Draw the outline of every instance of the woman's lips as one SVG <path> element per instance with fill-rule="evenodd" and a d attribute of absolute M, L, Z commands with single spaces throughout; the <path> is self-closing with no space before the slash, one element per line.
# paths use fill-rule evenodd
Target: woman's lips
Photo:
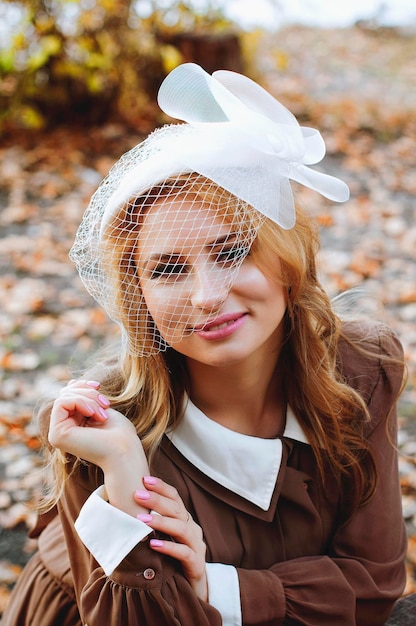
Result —
<path fill-rule="evenodd" d="M 229 336 L 235 332 L 244 324 L 247 313 L 235 313 L 233 314 L 226 314 L 202 325 L 197 326 L 194 331 L 199 336 L 205 339 L 214 340 L 222 339 Z"/>

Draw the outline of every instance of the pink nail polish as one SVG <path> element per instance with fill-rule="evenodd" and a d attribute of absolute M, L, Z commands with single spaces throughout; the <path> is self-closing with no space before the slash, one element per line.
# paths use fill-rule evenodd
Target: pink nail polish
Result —
<path fill-rule="evenodd" d="M 163 547 L 164 543 L 162 540 L 155 539 L 151 539 L 149 543 L 150 543 L 151 546 L 156 547 Z"/>
<path fill-rule="evenodd" d="M 136 518 L 145 523 L 149 523 L 153 521 L 153 519 L 152 515 L 148 514 L 139 514 Z"/>
<path fill-rule="evenodd" d="M 143 479 L 144 482 L 150 485 L 155 485 L 157 482 L 157 478 L 156 478 L 152 476 L 144 476 Z"/>
<path fill-rule="evenodd" d="M 98 412 L 100 415 L 104 420 L 108 420 L 108 416 L 104 409 L 103 410 L 100 406 L 98 409 Z"/>
<path fill-rule="evenodd" d="M 87 385 L 96 389 L 97 389 L 102 385 L 97 381 L 87 381 Z"/>
<path fill-rule="evenodd" d="M 101 404 L 105 407 L 109 407 L 110 406 L 110 402 L 106 397 L 99 393 L 97 398 L 100 403 Z"/>
<path fill-rule="evenodd" d="M 141 500 L 148 500 L 150 497 L 150 493 L 144 490 L 140 490 L 136 491 L 136 497 Z"/>

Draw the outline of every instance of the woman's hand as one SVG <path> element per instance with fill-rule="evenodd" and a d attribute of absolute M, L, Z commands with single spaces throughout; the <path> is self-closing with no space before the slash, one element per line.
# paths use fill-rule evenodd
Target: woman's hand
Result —
<path fill-rule="evenodd" d="M 201 527 L 194 521 L 185 507 L 176 489 L 159 479 L 152 476 L 145 476 L 142 481 L 146 489 L 135 492 L 135 499 L 137 503 L 146 506 L 154 512 L 150 514 L 140 514 L 136 517 L 155 530 L 172 537 L 175 541 L 151 539 L 150 546 L 156 551 L 176 559 L 181 562 L 184 574 L 198 597 L 204 601 L 208 601 L 208 590 L 205 564 L 206 546 L 203 540 L 203 533 Z"/>
<path fill-rule="evenodd" d="M 80 380 L 70 382 L 66 387 L 62 389 L 52 408 L 48 437 L 52 446 L 100 466 L 102 470 L 110 458 L 125 453 L 131 444 L 132 438 L 137 438 L 135 427 L 127 418 L 117 411 L 110 409 L 110 401 L 99 392 L 100 383 L 93 381 L 87 381 Z"/>
<path fill-rule="evenodd" d="M 133 501 L 131 494 L 138 486 L 141 477 L 149 473 L 146 456 L 134 425 L 121 413 L 111 408 L 108 399 L 99 392 L 100 384 L 94 381 L 79 380 L 70 382 L 60 393 L 52 408 L 48 438 L 52 446 L 99 466 L 103 471 L 105 485 L 109 502 L 126 513 L 136 516 L 140 513 L 147 513 L 149 509 Z"/>

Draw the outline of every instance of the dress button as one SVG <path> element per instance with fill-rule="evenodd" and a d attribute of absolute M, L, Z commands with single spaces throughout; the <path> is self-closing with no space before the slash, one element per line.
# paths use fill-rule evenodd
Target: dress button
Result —
<path fill-rule="evenodd" d="M 151 568 L 146 568 L 148 569 L 144 570 L 143 575 L 146 580 L 150 580 L 154 579 L 155 575 L 156 575 L 155 571 Z"/>

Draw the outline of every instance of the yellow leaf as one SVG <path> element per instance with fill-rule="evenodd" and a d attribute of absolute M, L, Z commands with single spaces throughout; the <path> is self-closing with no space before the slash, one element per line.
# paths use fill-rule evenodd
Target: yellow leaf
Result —
<path fill-rule="evenodd" d="M 92 68 L 105 69 L 108 65 L 108 61 L 104 55 L 102 54 L 96 53 L 92 53 L 88 55 L 88 59 L 86 61 L 86 65 L 88 68 Z"/>
<path fill-rule="evenodd" d="M 182 63 L 182 55 L 176 47 L 169 45 L 163 45 L 160 49 L 160 53 L 161 55 L 163 68 L 166 73 L 170 72 L 176 67 Z"/>
<path fill-rule="evenodd" d="M 101 92 L 103 89 L 103 82 L 101 77 L 98 73 L 94 73 L 89 75 L 86 80 L 87 84 L 88 90 L 91 94 Z"/>
<path fill-rule="evenodd" d="M 284 71 L 287 69 L 289 61 L 288 55 L 284 52 L 280 50 L 276 50 L 272 53 L 275 61 L 276 67 L 279 70 Z"/>
<path fill-rule="evenodd" d="M 25 47 L 26 39 L 24 33 L 21 32 L 14 35 L 12 42 L 13 40 L 13 48 L 16 49 L 22 49 Z"/>
<path fill-rule="evenodd" d="M 45 121 L 42 115 L 34 108 L 27 105 L 20 108 L 16 115 L 18 123 L 21 127 L 34 130 L 39 130 L 45 127 Z"/>
<path fill-rule="evenodd" d="M 58 36 L 54 35 L 49 35 L 42 38 L 42 45 L 44 52 L 50 56 L 56 54 L 61 50 L 62 44 L 61 40 Z"/>
<path fill-rule="evenodd" d="M 8 73 L 14 70 L 15 59 L 14 55 L 11 50 L 5 50 L 0 53 L 0 68 L 4 73 Z M 1 90 L 3 92 L 3 84 Z"/>
<path fill-rule="evenodd" d="M 40 41 L 40 47 L 36 53 L 29 58 L 28 67 L 29 70 L 34 71 L 44 66 L 50 57 L 57 54 L 61 50 L 62 44 L 60 38 L 54 35 L 44 36 Z"/>

